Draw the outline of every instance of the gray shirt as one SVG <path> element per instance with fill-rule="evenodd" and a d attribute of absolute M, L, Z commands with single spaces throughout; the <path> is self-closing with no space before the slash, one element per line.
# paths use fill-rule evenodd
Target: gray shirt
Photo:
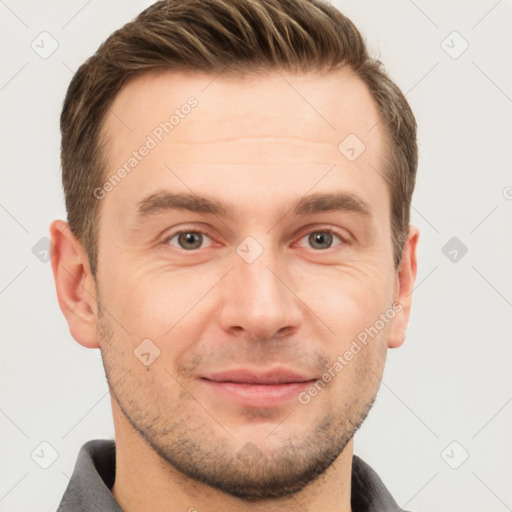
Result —
<path fill-rule="evenodd" d="M 80 450 L 74 470 L 57 512 L 123 512 L 111 493 L 115 478 L 115 457 L 116 449 L 114 440 L 91 440 L 84 444 Z M 354 455 L 352 465 L 351 506 L 353 512 L 406 512 L 399 508 L 395 501 L 378 476 L 363 460 Z"/>

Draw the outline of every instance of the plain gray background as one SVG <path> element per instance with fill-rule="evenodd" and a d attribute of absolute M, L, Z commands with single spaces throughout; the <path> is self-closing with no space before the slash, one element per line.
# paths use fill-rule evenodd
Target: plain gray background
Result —
<path fill-rule="evenodd" d="M 408 338 L 401 348 L 390 351 L 383 381 L 375 406 L 356 437 L 355 451 L 377 471 L 400 505 L 413 511 L 512 511 L 512 449 L 511 322 L 512 295 L 511 276 L 512 249 L 510 217 L 512 209 L 511 143 L 512 139 L 511 1 L 367 1 L 335 1 L 335 5 L 357 24 L 411 104 L 419 125 L 420 164 L 411 220 L 420 228 L 419 267 Z M 0 510 L 6 512 L 55 511 L 67 484 L 80 447 L 89 439 L 114 437 L 109 394 L 98 350 L 85 349 L 73 340 L 57 302 L 50 263 L 44 260 L 44 245 L 52 219 L 66 218 L 60 176 L 58 123 L 62 102 L 72 74 L 112 31 L 136 16 L 150 1 L 75 0 L 47 1 L 0 0 L 2 68 L 0 78 L 2 180 L 0 210 L 3 243 L 0 294 L 2 320 L 0 429 L 1 433 Z"/>

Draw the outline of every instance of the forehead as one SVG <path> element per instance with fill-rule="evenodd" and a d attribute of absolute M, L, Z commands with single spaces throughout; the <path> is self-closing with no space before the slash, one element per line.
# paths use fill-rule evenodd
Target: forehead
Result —
<path fill-rule="evenodd" d="M 278 71 L 257 74 L 233 75 L 167 72 L 143 75 L 129 82 L 116 97 L 109 110 L 102 128 L 108 164 L 106 179 L 124 168 L 122 180 L 107 197 L 108 201 L 123 202 L 126 208 L 133 208 L 138 199 L 161 187 L 201 188 L 211 193 L 211 185 L 224 182 L 225 187 L 217 191 L 238 193 L 243 185 L 257 197 L 260 191 L 281 180 L 291 194 L 305 192 L 303 187 L 334 166 L 338 177 L 343 175 L 362 189 L 384 188 L 385 184 L 378 174 L 383 174 L 386 152 L 383 128 L 375 102 L 363 81 L 347 69 L 329 73 L 290 74 Z M 332 172 L 322 183 L 331 187 L 334 177 Z"/>
<path fill-rule="evenodd" d="M 347 134 L 354 134 L 367 145 L 375 149 L 383 133 L 378 111 L 367 85 L 351 71 L 343 69 L 327 74 L 291 74 L 275 71 L 265 73 L 238 75 L 222 75 L 166 72 L 145 74 L 132 80 L 118 93 L 106 116 L 102 129 L 103 134 L 108 136 L 111 151 L 125 148 L 130 142 L 135 147 L 161 123 L 169 122 L 174 113 L 172 135 L 162 142 L 198 142 L 205 145 L 213 141 L 218 146 L 234 137 L 254 136 L 290 137 L 337 146 Z M 194 121 L 186 122 L 180 113 L 190 97 L 198 103 L 191 113 Z"/>

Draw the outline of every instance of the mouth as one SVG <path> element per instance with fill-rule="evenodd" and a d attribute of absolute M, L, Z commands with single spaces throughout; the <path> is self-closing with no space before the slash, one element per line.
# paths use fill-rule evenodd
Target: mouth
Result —
<path fill-rule="evenodd" d="M 267 371 L 256 371 L 248 369 L 235 369 L 201 376 L 199 380 L 212 392 L 219 396 L 244 406 L 259 408 L 275 407 L 290 401 L 318 379 L 310 375 L 296 372 L 282 367 Z"/>

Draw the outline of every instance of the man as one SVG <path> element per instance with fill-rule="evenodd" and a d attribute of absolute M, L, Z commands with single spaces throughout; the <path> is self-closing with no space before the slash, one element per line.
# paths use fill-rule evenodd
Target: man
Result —
<path fill-rule="evenodd" d="M 61 118 L 63 180 L 69 224 L 57 219 L 50 227 L 55 250 L 52 262 L 59 303 L 74 338 L 85 347 L 100 349 L 112 400 L 115 440 L 88 441 L 82 448 L 59 511 L 147 511 L 395 511 L 400 509 L 375 472 L 353 453 L 353 436 L 370 411 L 381 381 L 387 351 L 404 343 L 416 271 L 417 229 L 408 223 L 417 163 L 416 124 L 406 99 L 367 52 L 362 38 L 352 23 L 332 6 L 319 0 L 171 0 L 157 3 L 112 35 L 77 72 L 68 90 Z"/>

